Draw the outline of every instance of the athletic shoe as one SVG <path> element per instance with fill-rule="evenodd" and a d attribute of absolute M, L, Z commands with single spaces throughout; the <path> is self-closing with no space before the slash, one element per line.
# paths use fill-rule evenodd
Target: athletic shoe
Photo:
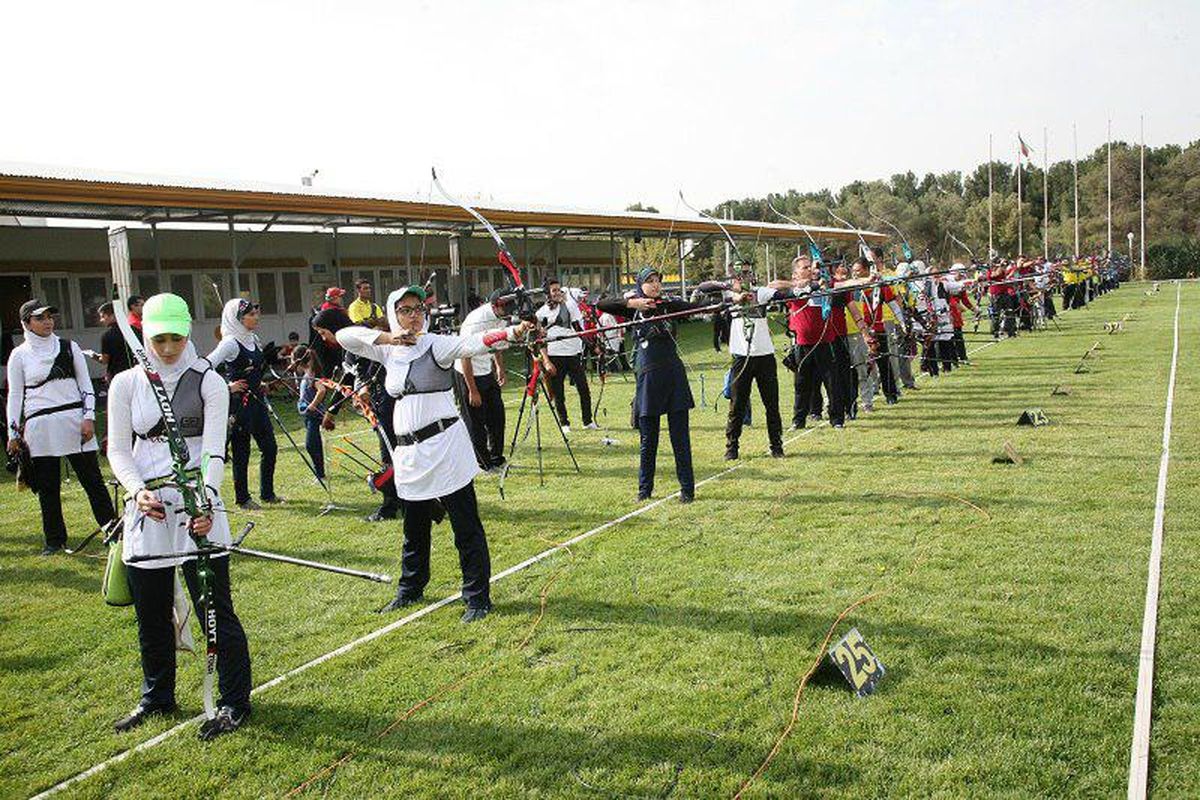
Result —
<path fill-rule="evenodd" d="M 693 494 L 687 494 L 681 493 L 678 501 L 682 504 L 689 504 L 693 503 L 695 498 Z"/>
<path fill-rule="evenodd" d="M 403 609 L 423 601 L 423 595 L 421 594 L 414 596 L 405 596 L 399 594 L 387 604 L 379 609 L 377 613 L 386 613 Z"/>
<path fill-rule="evenodd" d="M 639 492 L 637 496 L 637 502 L 643 502 L 648 500 L 652 497 L 650 493 L 643 493 Z"/>
<path fill-rule="evenodd" d="M 365 522 L 376 523 L 397 519 L 395 514 L 386 514 L 379 510 L 376 511 L 362 518 Z"/>
<path fill-rule="evenodd" d="M 201 741 L 209 741 L 220 736 L 237 730 L 249 716 L 249 710 L 238 711 L 229 706 L 223 705 L 217 708 L 216 715 L 211 719 L 206 719 L 200 726 L 198 735 Z"/>
<path fill-rule="evenodd" d="M 58 545 L 45 545 L 41 551 L 40 556 L 52 556 L 57 554 L 63 552 L 64 548 Z"/>
<path fill-rule="evenodd" d="M 875 411 L 873 403 L 868 403 L 863 405 L 863 411 L 870 413 Z"/>
<path fill-rule="evenodd" d="M 729 461 L 737 460 L 739 457 L 739 451 L 737 447 L 730 447 L 726 449 L 724 456 L 724 460 Z"/>
<path fill-rule="evenodd" d="M 268 504 L 273 505 L 277 505 L 285 503 L 285 499 L 277 495 L 269 498 L 262 498 L 262 502 Z"/>
<path fill-rule="evenodd" d="M 571 431 L 569 424 L 565 424 L 561 426 L 561 431 L 565 434 L 569 434 Z"/>
<path fill-rule="evenodd" d="M 474 607 L 468 606 L 461 618 L 462 624 L 467 624 L 483 620 L 490 612 L 490 606 L 486 606 Z"/>
<path fill-rule="evenodd" d="M 772 458 L 784 458 L 784 452 L 782 447 L 776 447 L 770 449 L 770 454 Z"/>
<path fill-rule="evenodd" d="M 886 397 L 886 405 L 895 405 L 898 401 L 898 397 Z"/>
<path fill-rule="evenodd" d="M 126 732 L 138 727 L 144 723 L 151 717 L 168 715 L 176 712 L 177 706 L 173 705 L 167 706 L 149 706 L 140 704 L 127 715 L 114 723 L 114 730 L 118 733 Z"/>
<path fill-rule="evenodd" d="M 238 507 L 247 511 L 252 511 L 261 510 L 262 507 L 252 499 L 248 499 L 245 501 L 237 503 Z"/>
<path fill-rule="evenodd" d="M 796 431 L 803 430 L 806 426 L 802 423 L 794 423 L 789 427 L 789 431 Z"/>
<path fill-rule="evenodd" d="M 835 422 L 831 423 L 831 427 L 838 429 L 844 429 L 844 422 Z"/>
<path fill-rule="evenodd" d="M 590 430 L 599 430 L 600 426 L 593 421 L 585 425 L 584 428 Z"/>

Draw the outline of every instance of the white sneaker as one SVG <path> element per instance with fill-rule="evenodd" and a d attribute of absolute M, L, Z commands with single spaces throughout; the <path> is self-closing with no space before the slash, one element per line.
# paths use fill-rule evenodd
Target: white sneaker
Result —
<path fill-rule="evenodd" d="M 563 425 L 562 424 L 561 429 L 564 434 L 568 434 L 571 432 L 570 427 L 569 425 Z"/>
<path fill-rule="evenodd" d="M 599 430 L 600 426 L 594 421 L 584 426 L 585 429 L 594 430 Z"/>

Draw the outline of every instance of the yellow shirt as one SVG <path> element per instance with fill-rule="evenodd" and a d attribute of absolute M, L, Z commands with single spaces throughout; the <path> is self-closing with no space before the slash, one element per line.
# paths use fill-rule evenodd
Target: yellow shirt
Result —
<path fill-rule="evenodd" d="M 362 300 L 357 298 L 347 307 L 347 313 L 351 321 L 357 324 L 374 319 L 384 319 L 384 314 L 382 308 L 372 302 Z"/>

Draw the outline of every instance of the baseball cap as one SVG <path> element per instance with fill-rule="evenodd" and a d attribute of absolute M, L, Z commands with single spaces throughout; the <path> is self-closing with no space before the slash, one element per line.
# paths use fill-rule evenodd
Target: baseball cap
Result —
<path fill-rule="evenodd" d="M 39 315 L 48 312 L 52 314 L 58 314 L 57 308 L 36 298 L 27 301 L 20 306 L 19 313 L 21 322 L 27 322 L 33 316 Z"/>
<path fill-rule="evenodd" d="M 417 284 L 413 284 L 403 289 L 397 300 L 398 301 L 409 295 L 416 295 L 422 302 L 426 300 L 427 295 L 423 287 Z"/>
<path fill-rule="evenodd" d="M 327 298 L 340 297 L 344 296 L 346 292 L 343 288 L 334 286 L 327 289 L 325 295 Z"/>
<path fill-rule="evenodd" d="M 186 302 L 182 297 L 168 292 L 151 296 L 145 301 L 142 314 L 143 335 L 148 339 L 163 334 L 175 334 L 189 337 L 192 318 Z"/>

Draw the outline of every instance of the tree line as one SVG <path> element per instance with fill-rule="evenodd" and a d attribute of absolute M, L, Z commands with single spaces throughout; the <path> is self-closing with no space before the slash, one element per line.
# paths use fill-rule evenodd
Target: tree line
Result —
<path fill-rule="evenodd" d="M 957 237 L 981 260 L 988 252 L 988 163 L 982 163 L 969 173 L 954 171 L 917 177 L 913 172 L 898 173 L 885 180 L 855 181 L 837 190 L 802 192 L 792 189 L 765 197 L 726 200 L 705 213 L 742 220 L 782 222 L 769 208 L 769 204 L 803 224 L 837 226 L 828 209 L 861 228 L 891 233 L 881 219 L 891 222 L 904 233 L 916 257 L 939 263 L 968 259 L 967 252 L 950 237 Z M 1185 146 L 1173 145 L 1145 148 L 1147 268 L 1151 278 L 1182 277 L 1190 271 L 1200 272 L 1200 143 L 1200 139 Z M 993 205 L 993 245 L 998 255 L 1012 257 L 1018 255 L 1018 213 L 1023 231 L 1024 255 L 1041 256 L 1045 240 L 1052 258 L 1070 257 L 1075 249 L 1074 180 L 1071 160 L 1050 163 L 1044 191 L 1042 165 L 1024 162 L 1021 207 L 1017 208 L 1017 172 L 1014 163 L 992 161 Z M 1102 145 L 1078 162 L 1079 223 L 1079 255 L 1103 255 L 1108 244 L 1106 147 Z M 1128 254 L 1128 233 L 1132 232 L 1135 264 L 1139 247 L 1139 146 L 1121 141 L 1112 144 L 1112 245 L 1115 254 Z M 694 247 L 687 266 L 689 276 L 706 277 L 724 273 L 724 247 L 713 237 Z M 673 263 L 660 242 L 645 242 L 635 248 L 643 263 Z M 739 241 L 739 248 L 759 264 L 767 254 L 763 243 Z M 777 249 L 770 258 L 777 270 L 786 258 Z M 1047 198 L 1048 226 L 1043 225 L 1043 199 Z M 635 203 L 629 210 L 655 210 Z"/>

